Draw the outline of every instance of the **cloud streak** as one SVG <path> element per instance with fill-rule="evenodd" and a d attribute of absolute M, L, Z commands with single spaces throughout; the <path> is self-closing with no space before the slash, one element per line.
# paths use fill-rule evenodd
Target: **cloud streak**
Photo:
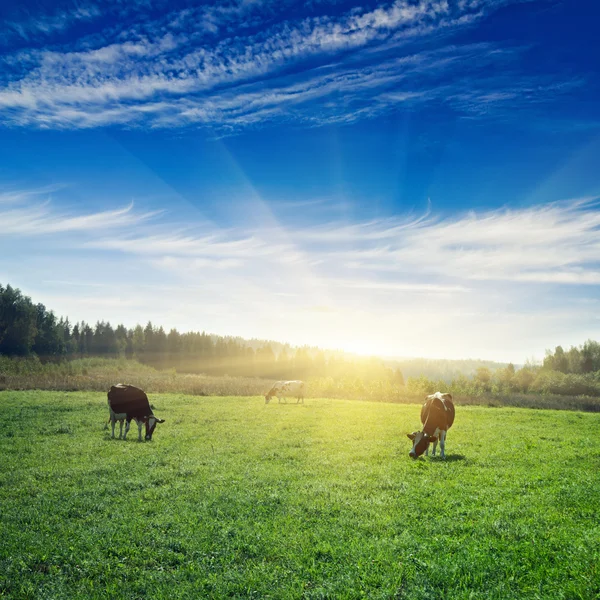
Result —
<path fill-rule="evenodd" d="M 59 259 L 63 274 L 55 284 L 55 296 L 46 289 L 42 300 L 72 318 L 107 319 L 132 325 L 142 319 L 185 330 L 204 327 L 214 332 L 350 348 L 408 355 L 501 357 L 489 345 L 489 335 L 517 353 L 505 358 L 518 361 L 536 348 L 539 353 L 551 335 L 583 336 L 597 305 L 597 287 L 600 281 L 600 206 L 596 197 L 521 208 L 469 212 L 446 219 L 431 213 L 366 220 L 351 224 L 335 221 L 299 226 L 293 218 L 261 228 L 221 227 L 199 218 L 198 222 L 179 223 L 176 214 L 159 214 L 131 205 L 95 212 L 79 212 L 60 205 L 56 200 L 40 203 L 40 193 L 11 189 L 10 201 L 0 203 L 0 247 L 10 247 L 12 260 L 0 264 L 2 280 L 14 281 L 13 266 L 28 261 L 30 277 L 46 281 Z M 566 297 L 580 308 L 576 312 L 564 310 Z M 69 295 L 64 294 L 64 280 L 72 281 Z M 106 292 L 112 295 L 109 304 L 101 301 Z M 428 347 L 432 339 L 446 347 Z M 527 339 L 527 351 L 518 344 Z"/>
<path fill-rule="evenodd" d="M 598 198 L 586 198 L 516 209 L 470 212 L 451 218 L 442 219 L 429 212 L 419 216 L 393 217 L 353 223 L 326 222 L 307 227 L 294 226 L 292 219 L 286 227 L 251 229 L 236 227 L 221 228 L 202 222 L 195 226 L 179 224 L 166 211 L 137 211 L 132 203 L 122 208 L 86 214 L 77 214 L 54 207 L 51 201 L 40 203 L 35 200 L 43 190 L 31 191 L 0 193 L 0 217 L 3 236 L 35 236 L 85 232 L 94 234 L 72 242 L 76 248 L 100 251 L 108 250 L 151 259 L 158 267 L 192 269 L 211 268 L 266 271 L 277 265 L 284 269 L 293 264 L 304 265 L 326 284 L 334 274 L 342 285 L 360 287 L 365 275 L 371 277 L 368 287 L 375 290 L 410 290 L 416 279 L 419 289 L 435 292 L 438 278 L 455 287 L 445 286 L 443 291 L 463 291 L 475 281 L 498 281 L 561 284 L 598 285 L 600 277 L 600 203 Z M 339 279 L 340 272 L 351 276 L 344 281 Z"/>
<path fill-rule="evenodd" d="M 90 21 L 98 17 L 102 14 L 98 6 L 91 4 L 84 5 L 80 4 L 67 10 L 50 14 L 42 15 L 38 17 L 26 17 L 20 20 L 8 20 L 3 23 L 3 32 L 0 36 L 0 44 L 3 42 L 7 44 L 16 38 L 20 40 L 30 41 L 41 35 L 48 36 L 65 31 L 81 21 Z"/>
<path fill-rule="evenodd" d="M 161 214 L 162 211 L 141 212 L 135 213 L 133 209 L 133 203 L 118 209 L 93 213 L 74 215 L 64 211 L 53 209 L 51 199 L 41 203 L 33 203 L 30 201 L 44 191 L 40 190 L 34 191 L 27 190 L 17 193 L 0 193 L 0 237 L 17 236 L 44 236 L 65 233 L 94 233 L 104 236 L 107 232 L 112 233 L 116 230 L 142 224 Z M 3 200 L 13 205 L 5 208 L 2 204 Z"/>
<path fill-rule="evenodd" d="M 481 117 L 502 106 L 528 101 L 543 102 L 559 90 L 554 80 L 521 75 L 514 64 L 515 51 L 484 44 L 458 45 L 450 44 L 431 51 L 429 41 L 473 25 L 502 2 L 425 0 L 416 3 L 399 0 L 375 8 L 350 10 L 340 14 L 312 11 L 291 20 L 281 20 L 273 3 L 245 3 L 172 11 L 159 19 L 132 21 L 126 30 L 107 30 L 51 48 L 30 48 L 0 55 L 0 60 L 10 67 L 0 79 L 0 123 L 13 126 L 78 129 L 112 125 L 168 128 L 195 125 L 234 130 L 274 120 L 292 120 L 316 125 L 365 119 L 407 105 L 442 103 L 472 117 Z M 97 17 L 93 8 L 81 9 L 71 17 Z M 502 77 L 493 78 L 488 75 L 491 66 L 504 72 Z"/>

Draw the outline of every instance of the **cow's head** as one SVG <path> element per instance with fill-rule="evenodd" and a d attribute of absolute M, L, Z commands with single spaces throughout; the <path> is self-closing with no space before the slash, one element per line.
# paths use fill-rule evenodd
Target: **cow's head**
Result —
<path fill-rule="evenodd" d="M 270 390 L 265 396 L 265 403 L 268 404 L 273 395 Z"/>
<path fill-rule="evenodd" d="M 150 441 L 154 432 L 157 423 L 163 423 L 165 419 L 158 419 L 153 415 L 148 416 L 145 421 L 146 431 L 145 440 Z"/>
<path fill-rule="evenodd" d="M 427 449 L 430 443 L 437 441 L 437 438 L 426 433 L 421 431 L 417 431 L 407 435 L 407 437 L 413 441 L 413 446 L 409 454 L 411 458 L 415 459 L 422 455 Z"/>

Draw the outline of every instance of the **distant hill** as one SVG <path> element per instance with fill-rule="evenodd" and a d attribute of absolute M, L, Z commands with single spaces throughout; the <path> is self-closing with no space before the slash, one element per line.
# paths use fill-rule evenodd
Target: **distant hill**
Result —
<path fill-rule="evenodd" d="M 502 368 L 506 367 L 508 363 L 476 359 L 459 359 L 455 360 L 447 359 L 405 358 L 401 359 L 384 359 L 384 364 L 388 367 L 395 369 L 399 368 L 402 372 L 405 378 L 412 377 L 418 377 L 424 374 L 428 379 L 450 381 L 460 375 L 470 377 L 474 375 L 479 367 L 483 367 L 487 368 L 492 372 Z"/>

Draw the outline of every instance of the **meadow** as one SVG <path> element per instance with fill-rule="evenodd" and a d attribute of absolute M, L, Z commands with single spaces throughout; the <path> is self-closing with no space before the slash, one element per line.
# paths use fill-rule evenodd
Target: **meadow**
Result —
<path fill-rule="evenodd" d="M 0 598 L 223 598 L 524 599 L 528 598 L 587 599 L 600 597 L 600 447 L 598 414 L 505 407 L 461 406 L 458 398 L 455 424 L 448 434 L 446 458 L 409 459 L 410 443 L 404 434 L 419 427 L 419 405 L 310 398 L 305 405 L 270 403 L 258 396 L 226 397 L 150 394 L 157 415 L 167 421 L 158 427 L 152 442 L 139 443 L 134 426 L 127 441 L 113 440 L 104 428 L 108 415 L 105 392 L 0 391 Z"/>

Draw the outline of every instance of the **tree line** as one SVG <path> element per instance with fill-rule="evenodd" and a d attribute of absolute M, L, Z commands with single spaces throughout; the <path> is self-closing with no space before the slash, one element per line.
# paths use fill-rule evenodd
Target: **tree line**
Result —
<path fill-rule="evenodd" d="M 565 352 L 562 346 L 557 346 L 554 351 L 547 350 L 543 363 L 544 368 L 550 370 L 560 372 L 564 374 L 583 374 L 592 373 L 600 371 L 600 344 L 594 340 L 589 340 L 579 347 L 572 346 L 569 350 Z"/>
<path fill-rule="evenodd" d="M 41 303 L 35 304 L 17 288 L 0 286 L 0 355 L 23 357 L 35 355 L 45 362 L 87 357 L 132 358 L 159 369 L 174 369 L 181 372 L 237 376 L 253 376 L 272 379 L 322 377 L 326 376 L 341 377 L 351 374 L 364 380 L 387 379 L 399 384 L 404 384 L 402 373 L 397 369 L 385 366 L 381 360 L 373 358 L 348 360 L 309 346 L 297 348 L 275 342 L 215 335 L 204 332 L 180 332 L 175 329 L 166 332 L 162 326 L 156 326 L 149 322 L 143 327 L 128 328 L 121 324 L 114 327 L 108 322 L 99 321 L 93 326 L 83 321 L 73 323 L 67 318 L 57 317 Z"/>
<path fill-rule="evenodd" d="M 491 394 L 531 393 L 600 396 L 600 344 L 592 340 L 566 351 L 560 346 L 547 353 L 542 365 L 527 363 L 519 369 L 513 365 L 476 361 L 434 361 L 423 359 L 396 361 L 358 357 L 342 352 L 326 351 L 308 346 L 297 348 L 277 342 L 209 334 L 205 332 L 179 332 L 175 329 L 166 332 L 163 327 L 150 323 L 129 328 L 121 324 L 114 328 L 109 322 L 99 321 L 93 326 L 85 322 L 71 323 L 68 318 L 58 318 L 41 303 L 35 304 L 18 289 L 0 284 L 0 355 L 21 357 L 36 356 L 43 361 L 57 361 L 84 357 L 132 358 L 158 369 L 173 369 L 179 372 L 281 379 L 319 379 L 323 388 L 335 392 L 343 379 L 344 389 L 358 389 L 380 381 L 386 386 L 398 387 L 405 385 L 403 373 L 406 367 L 406 391 L 415 394 L 429 393 L 446 388 L 457 394 L 476 396 Z"/>
<path fill-rule="evenodd" d="M 565 396 L 585 396 L 600 397 L 600 344 L 592 339 L 579 346 L 570 348 L 566 353 L 559 345 L 554 352 L 548 350 L 542 365 L 528 363 L 518 369 L 511 363 L 493 371 L 484 366 L 479 366 L 470 378 L 462 374 L 445 381 L 436 380 L 422 375 L 418 377 L 408 377 L 406 382 L 407 392 L 415 394 L 428 394 L 440 389 L 445 383 L 455 394 L 478 397 L 489 395 L 499 396 L 520 393 L 551 394 Z"/>

